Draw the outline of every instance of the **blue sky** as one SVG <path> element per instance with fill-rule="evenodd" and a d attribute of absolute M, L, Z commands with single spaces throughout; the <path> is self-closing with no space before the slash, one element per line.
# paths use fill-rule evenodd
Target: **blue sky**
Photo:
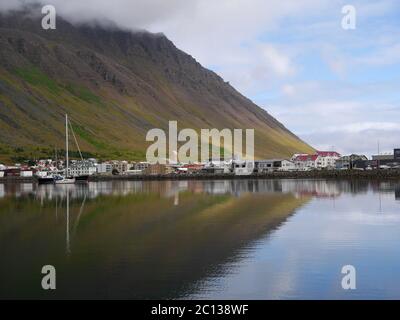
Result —
<path fill-rule="evenodd" d="M 319 150 L 335 148 L 342 153 L 363 153 L 369 155 L 377 152 L 378 139 L 382 152 L 391 152 L 394 147 L 400 147 L 400 24 L 400 2 L 396 0 L 285 0 L 191 0 L 68 0 L 38 0 L 56 5 L 57 12 L 76 22 L 107 19 L 123 27 L 133 29 L 141 28 L 154 32 L 163 32 L 181 49 L 190 54 L 203 65 L 215 71 L 242 93 L 264 108 L 296 134 Z M 344 30 L 341 26 L 343 5 L 353 5 L 356 10 L 356 30 Z M 0 4 L 0 9 L 15 7 L 20 1 L 14 0 Z"/>

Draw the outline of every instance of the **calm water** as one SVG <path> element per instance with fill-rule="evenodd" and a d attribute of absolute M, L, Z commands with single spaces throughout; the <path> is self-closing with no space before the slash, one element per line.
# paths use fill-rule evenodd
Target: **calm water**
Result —
<path fill-rule="evenodd" d="M 241 180 L 237 181 L 112 182 L 91 183 L 87 185 L 39 186 L 28 184 L 0 184 L 0 298 L 96 298 L 241 299 L 321 299 L 400 298 L 400 182 L 345 182 L 305 180 Z M 41 290 L 42 265 L 54 265 L 57 272 L 57 288 L 54 292 Z M 350 264 L 357 269 L 357 290 L 346 291 L 341 288 L 341 267 Z"/>

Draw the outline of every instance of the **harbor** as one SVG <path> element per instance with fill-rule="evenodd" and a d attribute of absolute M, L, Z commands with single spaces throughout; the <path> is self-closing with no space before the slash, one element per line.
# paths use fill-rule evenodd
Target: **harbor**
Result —
<path fill-rule="evenodd" d="M 59 159 L 56 155 L 55 159 L 27 159 L 22 163 L 7 166 L 0 164 L 0 182 L 36 182 L 40 184 L 63 184 L 84 183 L 88 181 L 127 180 L 169 180 L 206 179 L 238 179 L 249 178 L 264 179 L 277 178 L 312 179 L 316 178 L 327 179 L 338 179 L 343 178 L 358 179 L 398 179 L 400 175 L 400 148 L 394 149 L 392 154 L 382 154 L 372 155 L 370 160 L 366 155 L 353 154 L 349 155 L 342 155 L 335 151 L 316 151 L 311 154 L 295 154 L 288 158 L 258 159 L 242 159 L 238 157 L 226 158 L 211 158 L 206 161 L 191 163 L 180 162 L 176 159 L 167 159 L 162 163 L 152 163 L 148 161 L 110 160 L 102 160 L 94 158 L 84 159 L 72 126 L 65 114 L 65 159 Z M 70 130 L 80 157 L 71 159 L 69 153 L 69 132 Z"/>

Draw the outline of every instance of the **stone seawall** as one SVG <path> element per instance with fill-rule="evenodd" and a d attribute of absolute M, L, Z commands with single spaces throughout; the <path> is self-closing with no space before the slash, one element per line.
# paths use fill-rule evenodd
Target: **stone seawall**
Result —
<path fill-rule="evenodd" d="M 205 174 L 201 173 L 197 174 L 185 174 L 149 175 L 94 175 L 90 177 L 90 181 L 133 180 L 139 181 L 152 180 L 204 180 L 238 179 L 362 179 L 381 180 L 400 179 L 400 170 L 374 170 L 368 171 L 347 170 L 343 171 L 319 171 L 285 172 L 277 172 L 258 174 L 254 174 L 246 176 L 239 176 L 232 174 Z M 24 183 L 35 182 L 37 181 L 35 177 L 19 177 L 13 176 L 0 178 L 0 183 Z"/>

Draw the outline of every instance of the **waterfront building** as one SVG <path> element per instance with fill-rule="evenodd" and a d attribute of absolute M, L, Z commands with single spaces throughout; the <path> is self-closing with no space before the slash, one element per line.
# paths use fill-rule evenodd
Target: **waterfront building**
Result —
<path fill-rule="evenodd" d="M 378 167 L 381 169 L 393 168 L 394 169 L 400 169 L 400 149 L 394 149 L 393 154 L 386 154 L 372 155 L 372 160 L 376 163 L 376 167 Z"/>
<path fill-rule="evenodd" d="M 301 154 L 303 155 L 297 155 L 293 160 L 296 170 L 301 171 L 307 171 L 315 169 L 317 169 L 317 165 L 318 155 L 314 154 L 315 155 L 307 155 Z"/>
<path fill-rule="evenodd" d="M 341 156 L 340 154 L 334 151 L 317 151 L 316 154 L 318 156 L 317 163 L 317 168 L 328 168 L 333 169 L 335 168 L 336 160 L 340 158 Z"/>
<path fill-rule="evenodd" d="M 112 164 L 108 163 L 98 163 L 96 167 L 96 172 L 99 174 L 112 174 L 112 169 L 113 171 Z"/>
<path fill-rule="evenodd" d="M 204 164 L 204 166 L 203 170 L 207 172 L 222 173 L 230 173 L 233 171 L 234 163 L 240 163 L 244 161 L 240 160 L 235 160 L 229 159 L 231 160 L 217 159 L 209 159 L 209 161 Z"/>
<path fill-rule="evenodd" d="M 124 161 L 113 160 L 112 162 L 111 160 L 112 167 L 112 171 L 116 171 L 119 173 L 117 174 L 122 174 L 128 170 L 132 168 L 133 165 L 129 163 L 130 162 L 124 160 Z"/>
<path fill-rule="evenodd" d="M 387 160 L 394 160 L 394 154 L 381 154 L 377 155 L 372 155 L 372 160 L 378 160 L 376 161 Z"/>
<path fill-rule="evenodd" d="M 272 159 L 270 160 L 256 160 L 255 163 L 255 172 L 259 173 L 263 173 L 270 172 L 274 171 L 274 160 Z"/>
<path fill-rule="evenodd" d="M 139 162 L 134 165 L 134 170 L 141 170 L 143 171 L 150 166 L 150 163 L 146 162 Z"/>
<path fill-rule="evenodd" d="M 316 169 L 334 169 L 336 166 L 336 160 L 340 158 L 341 155 L 335 151 L 318 151 L 314 154 L 303 154 L 295 155 L 292 159 L 295 164 L 296 170 L 304 171 Z"/>
<path fill-rule="evenodd" d="M 280 167 L 278 167 L 278 171 L 285 171 L 289 172 L 297 170 L 296 169 L 295 163 L 293 161 L 286 159 L 282 159 L 280 162 Z"/>
<path fill-rule="evenodd" d="M 96 173 L 97 169 L 95 165 L 90 161 L 86 160 L 81 160 L 79 161 L 73 161 L 69 166 L 68 171 L 68 175 L 73 177 L 82 176 L 92 175 Z"/>
<path fill-rule="evenodd" d="M 394 159 L 396 160 L 400 160 L 400 149 L 394 149 Z"/>
<path fill-rule="evenodd" d="M 256 160 L 255 163 L 255 172 L 261 173 L 279 171 L 295 171 L 296 169 L 295 163 L 293 161 L 286 159 L 269 159 L 267 160 Z"/>
<path fill-rule="evenodd" d="M 356 161 L 366 161 L 369 159 L 364 155 L 350 154 L 352 155 L 349 155 L 343 156 L 336 160 L 336 169 L 340 170 L 356 168 L 355 165 L 355 163 L 359 163 Z"/>
<path fill-rule="evenodd" d="M 254 161 L 240 160 L 234 160 L 233 163 L 233 171 L 235 175 L 251 175 L 254 171 L 254 165 L 255 165 Z"/>

